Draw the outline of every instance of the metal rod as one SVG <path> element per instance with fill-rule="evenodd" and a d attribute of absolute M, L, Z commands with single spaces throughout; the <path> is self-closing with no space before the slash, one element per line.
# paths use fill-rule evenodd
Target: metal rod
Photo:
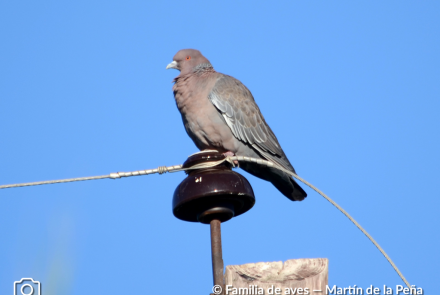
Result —
<path fill-rule="evenodd" d="M 215 219 L 210 222 L 211 240 L 212 265 L 213 273 L 213 277 L 214 285 L 220 286 L 224 290 L 224 276 L 223 277 L 224 266 L 222 256 L 221 230 L 221 221 Z M 224 295 L 224 291 L 222 293 Z"/>

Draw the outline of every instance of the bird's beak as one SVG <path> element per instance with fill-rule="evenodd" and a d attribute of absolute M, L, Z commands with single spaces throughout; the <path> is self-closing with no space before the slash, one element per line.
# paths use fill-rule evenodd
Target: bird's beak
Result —
<path fill-rule="evenodd" d="M 175 61 L 171 62 L 171 63 L 167 65 L 166 69 L 178 69 L 178 65 L 176 61 Z"/>

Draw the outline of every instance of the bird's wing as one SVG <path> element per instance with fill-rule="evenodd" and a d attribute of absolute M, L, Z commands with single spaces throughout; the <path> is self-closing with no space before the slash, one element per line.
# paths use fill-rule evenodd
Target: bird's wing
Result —
<path fill-rule="evenodd" d="M 229 127 L 236 138 L 250 145 L 260 153 L 263 157 L 280 165 L 286 169 L 295 171 L 285 155 L 276 137 L 266 122 L 259 109 L 250 91 L 238 80 L 230 76 L 220 74 L 215 84 L 208 97 L 215 107 L 220 111 Z"/>

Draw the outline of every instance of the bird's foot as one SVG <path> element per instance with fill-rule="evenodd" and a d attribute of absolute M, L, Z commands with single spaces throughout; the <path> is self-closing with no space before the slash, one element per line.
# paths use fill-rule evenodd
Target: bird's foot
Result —
<path fill-rule="evenodd" d="M 232 157 L 236 155 L 232 152 L 230 151 L 226 151 L 228 152 L 222 153 L 225 157 Z M 239 167 L 239 162 L 236 160 L 233 161 L 234 167 Z"/>

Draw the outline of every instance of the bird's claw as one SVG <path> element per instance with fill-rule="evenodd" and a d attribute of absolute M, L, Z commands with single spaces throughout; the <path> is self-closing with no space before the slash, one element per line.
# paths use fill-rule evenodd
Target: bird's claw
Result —
<path fill-rule="evenodd" d="M 236 155 L 233 152 L 229 151 L 226 152 L 222 154 L 227 158 L 228 157 L 232 157 Z M 231 164 L 233 164 L 234 167 L 239 167 L 239 162 L 236 160 L 232 161 Z"/>

